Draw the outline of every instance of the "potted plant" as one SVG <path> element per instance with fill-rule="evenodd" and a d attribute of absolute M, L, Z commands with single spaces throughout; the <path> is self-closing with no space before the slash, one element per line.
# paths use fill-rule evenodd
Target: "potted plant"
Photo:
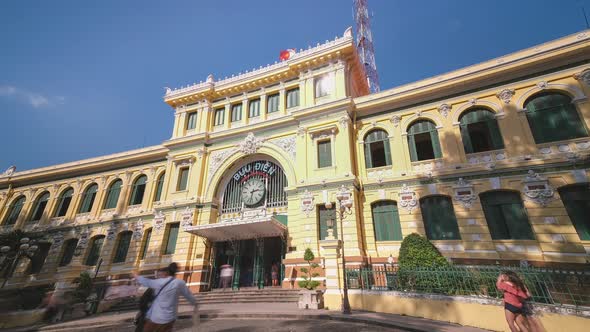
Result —
<path fill-rule="evenodd" d="M 308 264 L 309 268 L 300 268 L 303 275 L 303 280 L 299 281 L 298 284 L 300 288 L 298 305 L 299 309 L 322 309 L 324 305 L 323 300 L 323 291 L 315 289 L 320 285 L 319 281 L 312 279 L 319 276 L 319 273 L 313 271 L 320 266 L 316 263 L 312 263 L 315 257 L 310 248 L 306 248 L 304 255 L 304 259 Z"/>

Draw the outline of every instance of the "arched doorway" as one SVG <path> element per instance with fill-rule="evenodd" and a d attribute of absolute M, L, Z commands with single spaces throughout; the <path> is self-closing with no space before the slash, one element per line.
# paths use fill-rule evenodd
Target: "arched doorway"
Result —
<path fill-rule="evenodd" d="M 286 251 L 287 213 L 287 195 L 284 189 L 288 184 L 282 167 L 272 159 L 260 155 L 247 158 L 225 171 L 216 191 L 217 205 L 217 214 L 212 214 L 211 224 L 191 227 L 188 231 L 208 239 L 212 244 L 211 262 L 213 274 L 210 281 L 213 289 L 222 287 L 221 268 L 233 267 L 232 288 L 255 287 L 261 288 L 273 285 L 273 272 L 276 276 L 278 287 L 281 283 L 284 269 L 282 262 Z"/>

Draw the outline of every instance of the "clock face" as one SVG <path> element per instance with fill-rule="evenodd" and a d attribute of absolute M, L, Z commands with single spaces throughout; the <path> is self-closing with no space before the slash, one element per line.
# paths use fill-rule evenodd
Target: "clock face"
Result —
<path fill-rule="evenodd" d="M 263 181 L 259 179 L 250 179 L 243 185 L 242 190 L 242 199 L 244 203 L 248 206 L 254 205 L 258 203 L 263 199 L 265 192 L 265 185 Z"/>

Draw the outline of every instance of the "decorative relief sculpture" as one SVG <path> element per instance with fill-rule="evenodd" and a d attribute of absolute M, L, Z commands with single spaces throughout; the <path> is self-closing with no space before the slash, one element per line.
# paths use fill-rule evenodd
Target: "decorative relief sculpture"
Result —
<path fill-rule="evenodd" d="M 295 163 L 296 157 L 296 137 L 294 136 L 287 136 L 289 137 L 284 137 L 276 139 L 270 140 L 269 142 L 279 147 L 283 150 L 288 153 L 288 154 L 292 159 Z"/>
<path fill-rule="evenodd" d="M 505 104 L 509 104 L 511 100 L 515 93 L 515 90 L 511 89 L 504 89 L 502 90 L 496 94 L 497 98 L 504 102 Z"/>
<path fill-rule="evenodd" d="M 417 207 L 418 203 L 418 199 L 416 194 L 415 191 L 411 190 L 406 184 L 403 184 L 401 191 L 400 189 L 399 195 L 400 205 L 404 208 L 410 213 Z"/>
<path fill-rule="evenodd" d="M 542 206 L 546 206 L 549 202 L 553 200 L 555 191 L 546 178 L 541 177 L 540 175 L 532 170 L 529 170 L 528 173 L 523 182 L 524 186 L 523 192 L 525 197 L 529 200 L 534 202 Z"/>
<path fill-rule="evenodd" d="M 110 223 L 109 227 L 107 230 L 107 234 L 106 236 L 107 240 L 113 240 L 115 237 L 116 236 L 119 224 L 117 221 Z"/>
<path fill-rule="evenodd" d="M 141 239 L 143 235 L 143 221 L 140 217 L 140 219 L 134 223 L 133 228 L 133 238 L 136 240 L 141 240 Z"/>
<path fill-rule="evenodd" d="M 347 130 L 349 124 L 351 120 L 349 115 L 344 115 L 346 116 L 342 116 L 339 120 L 340 127 L 344 130 Z"/>
<path fill-rule="evenodd" d="M 203 157 L 207 152 L 205 148 L 200 148 L 198 149 L 197 150 L 197 156 L 199 159 Z"/>
<path fill-rule="evenodd" d="M 313 213 L 315 207 L 313 194 L 306 189 L 302 197 L 301 198 L 301 209 L 304 214 L 308 217 Z"/>
<path fill-rule="evenodd" d="M 469 209 L 472 207 L 473 202 L 477 200 L 477 195 L 476 195 L 472 184 L 466 181 L 462 178 L 459 178 L 454 187 L 453 185 L 454 193 L 454 199 L 461 203 L 464 208 Z"/>
<path fill-rule="evenodd" d="M 304 127 L 300 126 L 297 129 L 297 135 L 300 136 L 304 136 L 307 131 L 308 130 Z"/>
<path fill-rule="evenodd" d="M 53 234 L 52 239 L 53 240 L 49 251 L 51 255 L 52 254 L 57 252 L 60 250 L 64 240 L 64 234 L 61 232 L 57 232 Z"/>
<path fill-rule="evenodd" d="M 237 145 L 238 150 L 243 153 L 247 155 L 256 153 L 265 141 L 265 139 L 256 137 L 255 136 L 252 132 L 250 132 L 243 141 L 238 144 Z"/>
<path fill-rule="evenodd" d="M 446 118 L 450 112 L 451 111 L 451 107 L 449 104 L 443 103 L 438 108 L 439 113 L 444 117 Z"/>
<path fill-rule="evenodd" d="M 163 228 L 165 220 L 165 216 L 161 210 L 159 211 L 155 211 L 153 222 L 153 228 L 158 234 Z"/>
<path fill-rule="evenodd" d="M 582 83 L 583 83 L 588 86 L 590 86 L 590 68 L 587 68 L 582 71 L 581 72 L 574 75 L 574 78 Z"/>
<path fill-rule="evenodd" d="M 181 226 L 185 229 L 190 226 L 192 226 L 193 218 L 193 210 L 192 212 L 188 206 L 187 206 L 185 210 L 181 213 Z"/>
<path fill-rule="evenodd" d="M 394 126 L 394 127 L 398 127 L 398 126 L 401 121 L 401 116 L 399 115 L 393 115 L 390 119 L 390 120 Z"/>
<path fill-rule="evenodd" d="M 541 81 L 536 84 L 539 89 L 546 89 L 548 85 L 549 84 L 545 81 Z"/>

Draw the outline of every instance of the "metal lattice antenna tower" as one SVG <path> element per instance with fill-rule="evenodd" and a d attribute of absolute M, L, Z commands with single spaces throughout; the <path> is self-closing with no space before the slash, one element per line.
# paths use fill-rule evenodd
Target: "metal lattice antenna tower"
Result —
<path fill-rule="evenodd" d="M 360 60 L 364 65 L 370 91 L 373 93 L 380 91 L 379 80 L 376 67 L 372 33 L 371 31 L 370 18 L 367 0 L 353 0 L 353 10 L 356 29 L 356 34 L 357 50 Z"/>

